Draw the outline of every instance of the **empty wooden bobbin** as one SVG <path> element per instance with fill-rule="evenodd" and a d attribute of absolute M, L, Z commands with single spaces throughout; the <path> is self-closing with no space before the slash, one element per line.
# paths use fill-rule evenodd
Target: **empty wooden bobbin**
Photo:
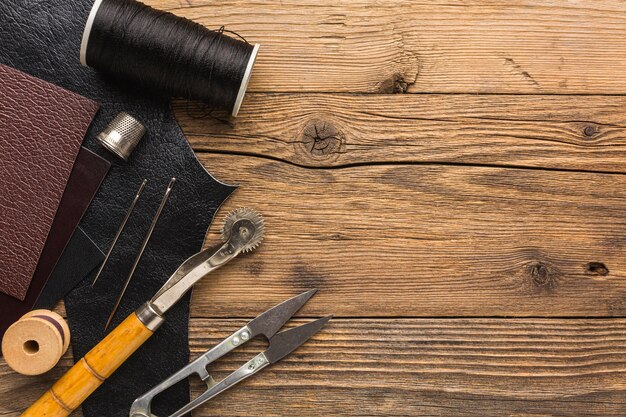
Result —
<path fill-rule="evenodd" d="M 2 340 L 2 353 L 8 365 L 15 371 L 24 375 L 40 375 L 53 368 L 68 349 L 70 341 L 70 330 L 65 320 L 58 314 L 48 310 L 34 310 L 24 315 L 7 330 Z"/>

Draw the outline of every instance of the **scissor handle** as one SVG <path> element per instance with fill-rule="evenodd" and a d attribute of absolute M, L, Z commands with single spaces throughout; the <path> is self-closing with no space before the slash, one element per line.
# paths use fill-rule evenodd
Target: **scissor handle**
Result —
<path fill-rule="evenodd" d="M 168 378 L 135 400 L 132 405 L 130 411 L 130 417 L 155 417 L 151 412 L 151 402 L 157 395 L 175 385 L 182 380 L 185 379 L 194 374 L 198 374 L 203 381 L 205 381 L 210 378 L 206 368 L 207 363 L 203 355 Z"/>
<path fill-rule="evenodd" d="M 23 417 L 67 417 L 76 409 L 120 366 L 148 339 L 152 336 L 154 330 L 150 330 L 139 318 L 137 313 L 132 313 L 107 336 L 81 359 L 60 379 L 20 416 Z"/>
<path fill-rule="evenodd" d="M 181 417 L 185 415 L 229 388 L 247 378 L 255 374 L 270 364 L 270 363 L 264 353 L 260 353 L 236 370 L 217 383 L 208 388 L 208 390 L 168 417 Z"/>
<path fill-rule="evenodd" d="M 217 345 L 171 376 L 135 400 L 132 405 L 130 412 L 130 417 L 155 417 L 151 412 L 151 403 L 154 398 L 161 393 L 184 379 L 196 373 L 203 381 L 207 382 L 208 388 L 212 387 L 210 376 L 207 370 L 208 365 L 238 347 L 242 345 L 254 337 L 250 329 L 246 325 L 232 334 Z"/>

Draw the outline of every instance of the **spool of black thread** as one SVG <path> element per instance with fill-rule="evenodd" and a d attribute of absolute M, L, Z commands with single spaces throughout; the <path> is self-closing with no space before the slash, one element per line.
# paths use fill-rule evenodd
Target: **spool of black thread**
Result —
<path fill-rule="evenodd" d="M 96 0 L 87 22 L 81 45 L 81 63 L 119 79 L 129 81 L 141 87 L 170 96 L 202 101 L 211 108 L 227 110 L 235 117 L 242 103 L 259 47 L 225 35 L 223 30 L 212 31 L 199 24 L 164 11 L 157 10 L 135 0 Z"/>

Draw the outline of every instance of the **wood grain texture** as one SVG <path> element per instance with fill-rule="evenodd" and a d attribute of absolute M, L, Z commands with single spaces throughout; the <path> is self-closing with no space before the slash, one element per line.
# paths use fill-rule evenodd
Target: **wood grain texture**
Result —
<path fill-rule="evenodd" d="M 337 415 L 348 416 L 449 416 L 498 417 L 503 416 L 614 417 L 626 415 L 626 319 L 573 320 L 515 319 L 334 319 L 308 343 L 280 362 L 214 399 L 195 413 L 196 417 L 222 416 L 245 417 L 253 415 L 273 417 L 297 415 L 304 417 Z M 209 320 L 193 318 L 190 326 L 192 358 L 198 356 L 244 323 L 244 319 Z M 14 417 L 47 386 L 49 375 L 21 381 L 21 394 L 10 403 L 1 402 L 0 415 Z M 234 369 L 263 347 L 263 343 L 253 343 L 216 363 L 210 370 L 215 377 L 220 378 Z M 2 362 L 0 368 L 0 394 L 6 395 L 7 381 L 16 379 Z M 200 383 L 192 383 L 196 395 L 202 389 Z M 65 357 L 61 366 L 67 368 L 71 361 Z"/>
<path fill-rule="evenodd" d="M 338 169 L 307 169 L 267 159 L 242 156 L 200 154 L 201 161 L 220 179 L 241 185 L 222 212 L 247 203 L 266 216 L 266 239 L 257 252 L 230 263 L 196 286 L 191 307 L 195 316 L 228 317 L 262 311 L 264 307 L 310 287 L 322 290 L 304 310 L 305 314 L 335 313 L 340 316 L 614 316 L 626 314 L 626 239 L 626 177 L 622 175 L 471 167 L 379 165 Z M 222 219 L 218 218 L 208 241 L 216 242 Z"/>
<path fill-rule="evenodd" d="M 260 210 L 267 220 L 267 238 L 258 251 L 236 260 L 199 284 L 193 293 L 190 348 L 196 357 L 252 317 L 288 297 L 313 287 L 321 289 L 299 315 L 313 318 L 333 312 L 339 317 L 292 356 L 205 405 L 195 416 L 278 416 L 611 417 L 626 416 L 626 185 L 624 147 L 626 120 L 626 3 L 616 0 L 484 1 L 332 0 L 145 0 L 215 29 L 223 24 L 263 47 L 240 116 L 229 125 L 197 116 L 193 106 L 178 102 L 173 108 L 206 169 L 223 181 L 242 185 L 220 213 L 206 240 L 217 243 L 224 212 L 244 205 Z M 0 357 L 0 416 L 16 417 L 72 365 L 68 354 L 58 368 L 32 379 L 11 373 Z M 211 371 L 217 378 L 234 369 L 263 345 L 255 343 L 217 363 Z"/>
<path fill-rule="evenodd" d="M 239 117 L 231 125 L 209 118 L 200 118 L 184 103 L 176 103 L 176 113 L 189 139 L 196 150 L 225 153 L 240 153 L 269 157 L 308 167 L 325 167 L 375 163 L 442 163 L 537 167 L 578 170 L 626 172 L 626 111 L 626 98 L 598 96 L 442 95 L 343 95 L 321 94 L 248 94 Z"/>
<path fill-rule="evenodd" d="M 198 416 L 260 416 L 277 417 L 298 415 L 302 417 L 325 416 L 471 416 L 475 417 L 526 416 L 622 416 L 626 414 L 626 354 L 625 321 L 501 320 L 371 320 L 332 320 L 317 336 L 291 355 L 199 410 Z M 244 320 L 193 321 L 192 356 L 200 354 L 224 336 L 243 324 Z M 217 364 L 212 371 L 219 376 L 232 370 L 247 359 L 262 346 L 250 347 Z M 203 389 L 196 383 L 194 391 L 198 392 Z"/>
<path fill-rule="evenodd" d="M 212 28 L 224 25 L 262 47 L 250 87 L 252 91 L 293 92 L 344 92 L 541 93 L 623 94 L 626 90 L 626 5 L 621 0 L 559 1 L 524 0 L 520 1 L 443 0 L 438 2 L 405 0 L 289 0 L 277 2 L 272 0 L 243 1 L 239 0 L 212 1 L 202 0 L 148 0 L 149 4 L 167 9 Z"/>

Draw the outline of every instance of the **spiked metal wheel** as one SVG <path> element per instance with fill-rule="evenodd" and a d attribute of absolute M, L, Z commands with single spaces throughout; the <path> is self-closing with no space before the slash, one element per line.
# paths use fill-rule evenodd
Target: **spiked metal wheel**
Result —
<path fill-rule="evenodd" d="M 238 233 L 237 239 L 242 246 L 241 252 L 245 253 L 253 250 L 257 248 L 261 242 L 264 236 L 264 221 L 262 216 L 257 212 L 246 207 L 233 210 L 227 216 L 222 231 L 222 238 L 225 242 L 233 238 L 237 238 L 232 233 Z"/>

